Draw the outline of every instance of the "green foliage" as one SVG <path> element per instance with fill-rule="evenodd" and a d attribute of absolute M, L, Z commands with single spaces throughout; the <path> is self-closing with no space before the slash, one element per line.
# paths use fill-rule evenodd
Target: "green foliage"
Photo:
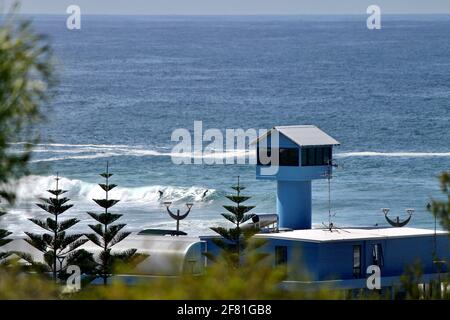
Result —
<path fill-rule="evenodd" d="M 416 263 L 407 267 L 404 273 L 400 278 L 402 290 L 404 293 L 406 299 L 418 299 L 421 297 L 421 293 L 419 289 L 419 284 L 421 281 L 423 274 L 423 269 L 421 263 Z"/>
<path fill-rule="evenodd" d="M 8 268 L 0 268 L 0 300 L 12 299 L 13 300 L 38 300 L 57 299 L 62 297 L 59 289 L 55 286 L 54 282 L 48 280 L 48 278 L 43 277 L 38 273 L 24 273 L 21 267 L 12 263 Z"/>
<path fill-rule="evenodd" d="M 29 129 L 31 125 L 41 119 L 42 115 L 39 108 L 48 99 L 47 90 L 54 82 L 53 76 L 52 53 L 46 39 L 32 30 L 30 22 L 26 21 L 17 22 L 15 13 L 18 5 L 15 5 L 9 14 L 3 15 L 0 24 L 0 149 L 0 199 L 4 199 L 11 204 L 16 196 L 11 189 L 6 187 L 12 178 L 17 178 L 26 173 L 28 160 L 30 156 L 31 145 L 25 145 L 22 154 L 12 153 L 8 151 L 10 144 L 18 141 L 19 137 L 32 141 L 35 139 Z M 0 248 L 12 240 L 6 238 L 11 234 L 6 230 L 0 228 Z M 0 252 L 0 263 L 9 256 L 8 252 Z M 7 213 L 0 209 L 0 217 Z"/>
<path fill-rule="evenodd" d="M 13 189 L 8 186 L 11 180 L 26 174 L 31 150 L 31 144 L 25 145 L 21 153 L 12 153 L 8 151 L 9 145 L 22 139 L 32 142 L 37 140 L 31 129 L 33 124 L 42 119 L 42 114 L 40 110 L 41 105 L 49 99 L 48 90 L 54 83 L 53 73 L 52 54 L 47 40 L 42 36 L 35 33 L 29 21 L 17 21 L 17 3 L 8 14 L 2 16 L 0 23 L 0 150 L 0 202 L 2 198 L 9 203 L 14 202 L 15 196 Z M 6 230 L 0 228 L 0 247 L 5 245 L 12 240 L 6 238 L 11 234 Z M 0 252 L 0 263 L 10 255 L 5 252 Z M 7 213 L 0 208 L 0 217 Z"/>
<path fill-rule="evenodd" d="M 414 263 L 414 264 L 407 266 L 404 273 L 401 277 L 401 287 L 399 291 L 401 295 L 400 298 L 410 300 L 417 300 L 419 299 L 424 300 L 435 299 L 433 300 L 442 299 L 446 300 L 450 299 L 450 292 L 446 288 L 449 283 L 449 279 L 443 275 L 438 279 L 426 282 L 423 278 L 423 265 L 419 262 Z M 441 283 L 445 284 L 441 289 Z"/>
<path fill-rule="evenodd" d="M 222 213 L 223 217 L 235 226 L 235 227 L 228 229 L 221 227 L 213 227 L 211 229 L 221 236 L 221 239 L 213 239 L 214 243 L 223 250 L 223 256 L 232 268 L 237 268 L 240 266 L 242 258 L 245 252 L 262 246 L 265 243 L 251 238 L 260 231 L 255 228 L 242 228 L 242 224 L 243 224 L 252 218 L 255 215 L 247 213 L 252 210 L 255 206 L 247 206 L 242 204 L 252 197 L 240 195 L 242 191 L 246 188 L 241 186 L 239 176 L 238 178 L 237 185 L 230 187 L 237 192 L 235 195 L 229 195 L 225 197 L 235 204 L 234 206 L 230 205 L 226 205 L 222 206 L 230 213 Z M 217 260 L 213 255 L 207 253 L 206 256 L 212 260 Z M 264 255 L 260 255 L 260 259 L 264 257 Z"/>
<path fill-rule="evenodd" d="M 137 249 L 131 249 L 120 252 L 112 252 L 112 247 L 126 238 L 131 232 L 120 232 L 127 224 L 112 224 L 122 216 L 121 214 L 114 214 L 108 211 L 120 201 L 118 200 L 109 199 L 109 192 L 117 186 L 108 182 L 113 174 L 109 173 L 109 165 L 107 165 L 105 173 L 100 174 L 105 180 L 105 184 L 98 184 L 105 192 L 105 199 L 92 199 L 105 211 L 100 213 L 88 212 L 89 216 L 99 223 L 88 225 L 95 233 L 85 235 L 88 239 L 101 248 L 101 250 L 93 272 L 94 276 L 102 278 L 105 285 L 106 285 L 109 277 L 113 274 L 115 265 L 120 262 L 125 263 L 136 264 L 142 260 L 137 258 L 143 256 L 136 254 Z"/>
<path fill-rule="evenodd" d="M 419 284 L 425 282 L 422 280 L 423 272 L 423 266 L 419 262 L 406 267 L 405 271 L 401 278 L 401 290 L 405 295 L 405 299 L 450 299 L 450 293 L 445 287 L 449 285 L 450 281 L 448 274 L 442 274 L 438 280 L 426 283 L 428 290 L 419 289 Z M 450 232 L 450 172 L 443 172 L 440 176 L 440 187 L 446 200 L 437 200 L 433 199 L 427 206 L 428 211 L 432 213 L 441 224 L 444 229 Z M 444 261 L 437 256 L 433 256 L 433 260 L 436 272 L 440 273 L 443 266 L 448 265 L 448 261 Z M 444 290 L 441 290 L 440 283 L 444 283 Z M 436 251 L 432 254 L 436 255 Z"/>
<path fill-rule="evenodd" d="M 82 238 L 84 234 L 68 234 L 65 232 L 79 222 L 77 218 L 73 218 L 61 221 L 59 217 L 74 205 L 68 204 L 69 199 L 61 196 L 67 192 L 59 188 L 59 178 L 57 175 L 56 180 L 56 189 L 47 191 L 54 196 L 46 199 L 40 199 L 44 202 L 36 205 L 52 216 L 45 219 L 28 219 L 33 223 L 47 231 L 47 233 L 42 234 L 37 234 L 25 232 L 28 237 L 25 241 L 43 253 L 44 260 L 45 264 L 52 273 L 55 281 L 58 277 L 58 273 L 63 278 L 62 274 L 65 269 L 57 259 L 68 259 L 66 266 L 72 262 L 69 261 L 79 260 L 77 249 L 89 240 Z M 26 255 L 21 255 L 22 258 L 34 265 L 38 264 Z"/>
<path fill-rule="evenodd" d="M 1 229 L 0 227 L 0 247 L 2 247 L 12 241 L 12 239 L 8 239 L 7 237 L 12 234 L 12 233 L 4 229 Z M 0 263 L 1 265 L 10 254 L 9 252 L 0 252 Z M 3 211 L 0 207 L 0 218 L 7 213 L 5 212 L 7 211 Z"/>
<path fill-rule="evenodd" d="M 42 119 L 41 106 L 49 100 L 49 90 L 54 84 L 52 54 L 48 41 L 45 37 L 34 32 L 29 21 L 18 21 L 15 13 L 17 5 L 9 14 L 3 15 L 0 24 L 0 149 L 0 186 L 5 185 L 11 180 L 19 177 L 26 173 L 32 145 L 30 144 L 25 145 L 22 153 L 12 153 L 8 151 L 10 144 L 22 140 L 34 143 L 37 139 L 37 135 L 32 130 L 33 124 Z M 10 202 L 14 201 L 14 192 L 8 189 L 0 187 L 0 197 Z"/>
<path fill-rule="evenodd" d="M 230 268 L 228 259 L 221 256 L 216 258 L 216 262 L 201 275 L 186 274 L 176 277 L 164 277 L 151 279 L 130 285 L 118 280 L 111 283 L 108 287 L 98 286 L 89 288 L 78 293 L 72 298 L 79 299 L 125 299 L 129 300 L 138 299 L 177 300 L 210 300 L 214 299 L 223 300 L 276 299 L 343 299 L 342 293 L 325 289 L 321 289 L 314 291 L 293 290 L 287 291 L 280 286 L 280 282 L 284 279 L 285 275 L 283 268 L 275 268 L 270 265 L 261 263 L 260 259 L 251 253 L 239 268 Z"/>

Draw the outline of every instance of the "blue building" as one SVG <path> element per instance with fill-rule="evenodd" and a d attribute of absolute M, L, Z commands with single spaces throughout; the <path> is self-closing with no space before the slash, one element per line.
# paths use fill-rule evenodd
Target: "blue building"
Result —
<path fill-rule="evenodd" d="M 331 230 L 322 229 L 297 230 L 274 233 L 262 233 L 255 236 L 265 239 L 268 243 L 261 249 L 271 257 L 265 261 L 273 266 L 284 266 L 287 270 L 287 278 L 283 285 L 289 288 L 302 288 L 311 289 L 327 286 L 342 289 L 362 289 L 367 287 L 366 278 L 372 274 L 367 272 L 368 266 L 376 266 L 380 268 L 381 286 L 385 288 L 400 284 L 400 276 L 404 274 L 406 266 L 411 266 L 415 263 L 420 263 L 424 269 L 423 282 L 427 283 L 449 272 L 447 264 L 436 264 L 435 257 L 439 257 L 439 261 L 444 260 L 448 261 L 450 257 L 450 242 L 447 232 L 415 228 L 404 227 L 402 228 L 347 228 Z M 215 246 L 212 240 L 215 236 L 206 236 L 200 238 L 207 243 L 208 251 L 217 254 L 221 253 L 219 248 Z"/>
<path fill-rule="evenodd" d="M 256 178 L 276 181 L 278 228 L 272 228 L 274 232 L 260 233 L 256 237 L 265 239 L 268 243 L 261 249 L 272 257 L 268 262 L 274 266 L 281 265 L 286 267 L 287 278 L 283 285 L 289 288 L 313 288 L 324 285 L 345 289 L 356 289 L 367 288 L 368 267 L 375 266 L 380 272 L 381 285 L 384 289 L 400 284 L 400 277 L 405 271 L 405 267 L 420 262 L 423 268 L 423 282 L 427 283 L 433 279 L 437 279 L 445 273 L 449 272 L 447 263 L 450 258 L 450 239 L 447 232 L 424 229 L 403 227 L 373 228 L 335 228 L 331 223 L 327 228 L 311 229 L 312 212 L 311 207 L 312 196 L 311 191 L 312 180 L 331 178 L 333 163 L 333 147 L 339 145 L 337 141 L 315 126 L 283 126 L 275 127 L 267 133 L 256 140 L 258 161 L 256 167 Z M 207 243 L 208 252 L 219 254 L 219 248 L 215 246 L 212 240 L 213 236 L 200 237 Z"/>

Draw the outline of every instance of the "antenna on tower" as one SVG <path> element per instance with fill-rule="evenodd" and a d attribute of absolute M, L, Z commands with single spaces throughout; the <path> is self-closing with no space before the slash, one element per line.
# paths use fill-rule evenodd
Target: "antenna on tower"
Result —
<path fill-rule="evenodd" d="M 339 166 L 330 159 L 327 166 L 327 170 L 323 176 L 327 179 L 328 187 L 328 225 L 324 224 L 326 223 L 322 223 L 331 233 L 333 229 L 340 229 L 336 227 L 335 227 L 333 221 L 332 223 L 332 219 L 336 214 L 337 213 L 332 214 L 331 207 L 331 180 L 333 176 L 332 175 L 332 167 L 338 168 Z"/>

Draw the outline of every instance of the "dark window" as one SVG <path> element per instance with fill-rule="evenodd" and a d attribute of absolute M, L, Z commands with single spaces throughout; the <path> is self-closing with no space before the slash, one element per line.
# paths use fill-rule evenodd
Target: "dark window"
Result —
<path fill-rule="evenodd" d="M 359 245 L 354 245 L 353 248 L 353 275 L 355 278 L 359 278 L 361 275 L 361 269 L 362 271 L 361 264 L 361 260 L 362 262 L 361 255 L 361 246 Z"/>
<path fill-rule="evenodd" d="M 332 150 L 330 146 L 326 147 L 306 147 L 302 148 L 302 152 L 301 156 L 302 162 L 302 166 L 321 166 L 330 164 L 332 157 Z"/>
<path fill-rule="evenodd" d="M 384 260 L 383 256 L 382 245 L 380 244 L 375 244 L 373 245 L 372 254 L 373 260 L 373 264 L 378 266 L 380 267 L 384 265 Z"/>
<path fill-rule="evenodd" d="M 298 148 L 280 148 L 279 157 L 280 155 L 280 166 L 299 166 L 299 152 Z"/>
<path fill-rule="evenodd" d="M 302 166 L 305 166 L 308 162 L 308 154 L 307 149 L 302 148 L 301 153 L 301 162 Z"/>
<path fill-rule="evenodd" d="M 279 154 L 279 166 L 299 166 L 299 148 L 281 148 L 277 149 L 273 148 L 274 149 L 259 148 L 257 154 L 257 165 L 272 165 L 271 161 L 268 163 L 263 163 L 262 159 L 263 160 L 266 155 L 270 158 L 274 150 L 278 150 Z M 278 165 L 278 163 L 274 163 L 273 165 Z M 276 160 L 278 159 L 273 159 Z"/>
<path fill-rule="evenodd" d="M 325 164 L 328 165 L 330 164 L 331 159 L 332 151 L 331 147 L 324 147 L 323 150 L 323 159 Z"/>
<path fill-rule="evenodd" d="M 324 165 L 324 153 L 323 149 L 325 148 L 315 148 L 315 154 L 316 164 L 320 165 Z"/>
<path fill-rule="evenodd" d="M 287 263 L 287 247 L 285 246 L 275 246 L 275 266 L 286 265 Z"/>
<path fill-rule="evenodd" d="M 316 161 L 315 156 L 315 150 L 314 148 L 310 148 L 309 150 L 308 148 L 308 164 L 311 165 L 315 165 Z"/>

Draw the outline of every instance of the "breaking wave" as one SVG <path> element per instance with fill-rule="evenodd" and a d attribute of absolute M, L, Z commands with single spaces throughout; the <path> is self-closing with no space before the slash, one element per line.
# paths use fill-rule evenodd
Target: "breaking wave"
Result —
<path fill-rule="evenodd" d="M 184 187 L 172 186 L 152 185 L 154 186 L 134 187 L 130 188 L 122 187 L 117 187 L 111 191 L 111 197 L 121 200 L 122 202 L 153 203 L 158 203 L 161 201 L 171 201 L 175 202 L 182 201 L 208 201 L 214 198 L 216 190 L 199 187 Z M 40 197 L 47 197 L 46 190 L 55 188 L 55 176 L 38 176 L 34 175 L 22 178 L 17 182 L 16 193 L 18 201 L 34 201 Z M 68 179 L 63 177 L 60 181 L 60 189 L 69 190 L 67 194 L 69 198 L 92 202 L 92 199 L 104 197 L 104 192 L 97 184 L 75 179 Z M 159 190 L 163 192 L 163 196 L 160 198 Z"/>

